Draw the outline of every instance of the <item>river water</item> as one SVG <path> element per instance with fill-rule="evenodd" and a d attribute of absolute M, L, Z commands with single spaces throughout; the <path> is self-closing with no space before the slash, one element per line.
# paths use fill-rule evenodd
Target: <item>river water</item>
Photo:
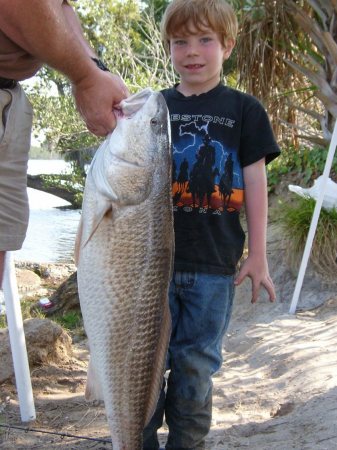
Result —
<path fill-rule="evenodd" d="M 74 243 L 81 211 L 66 208 L 69 203 L 59 198 L 40 191 L 28 188 L 28 192 L 30 209 L 30 215 L 29 224 L 26 237 L 22 249 L 13 253 L 14 259 L 20 261 L 31 261 L 41 263 L 54 263 L 59 262 L 66 263 L 73 262 Z M 30 160 L 28 166 L 28 173 L 32 175 L 43 174 L 52 174 L 67 173 L 70 169 L 69 164 L 61 160 Z"/>

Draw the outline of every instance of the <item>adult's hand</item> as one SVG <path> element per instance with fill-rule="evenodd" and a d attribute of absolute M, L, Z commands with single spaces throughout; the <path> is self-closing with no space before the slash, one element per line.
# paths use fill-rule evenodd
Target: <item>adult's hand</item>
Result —
<path fill-rule="evenodd" d="M 113 109 L 117 107 L 120 102 L 129 95 L 128 90 L 122 79 L 118 76 L 106 71 L 102 71 L 97 68 L 88 76 L 73 84 L 73 93 L 77 108 L 84 120 L 89 131 L 98 136 L 105 136 L 115 128 L 116 124 L 116 118 Z"/>

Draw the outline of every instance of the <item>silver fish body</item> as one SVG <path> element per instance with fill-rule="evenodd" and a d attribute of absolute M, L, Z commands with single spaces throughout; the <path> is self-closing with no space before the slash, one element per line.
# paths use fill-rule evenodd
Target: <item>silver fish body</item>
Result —
<path fill-rule="evenodd" d="M 167 108 L 163 96 L 150 90 L 144 90 L 122 102 L 123 117 L 118 119 L 116 128 L 98 150 L 88 172 L 83 202 L 81 223 L 76 244 L 79 298 L 90 350 L 90 360 L 87 385 L 87 397 L 96 398 L 98 381 L 104 402 L 114 450 L 141 450 L 143 429 L 150 419 L 155 409 L 165 369 L 165 362 L 171 327 L 168 300 L 168 288 L 171 276 L 173 245 L 173 225 L 171 191 L 171 159 L 169 138 L 170 134 Z"/>

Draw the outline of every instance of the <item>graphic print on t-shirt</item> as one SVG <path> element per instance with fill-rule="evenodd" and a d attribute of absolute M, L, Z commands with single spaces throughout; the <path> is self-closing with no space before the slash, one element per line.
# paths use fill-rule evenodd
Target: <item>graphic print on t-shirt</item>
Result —
<path fill-rule="evenodd" d="M 199 128 L 194 121 L 179 126 L 179 139 L 173 148 L 172 189 L 174 210 L 181 209 L 187 212 L 197 209 L 200 213 L 210 212 L 221 215 L 223 211 L 232 212 L 240 210 L 243 203 L 244 193 L 243 187 L 242 172 L 235 149 L 225 148 L 223 144 L 208 134 L 207 125 Z"/>

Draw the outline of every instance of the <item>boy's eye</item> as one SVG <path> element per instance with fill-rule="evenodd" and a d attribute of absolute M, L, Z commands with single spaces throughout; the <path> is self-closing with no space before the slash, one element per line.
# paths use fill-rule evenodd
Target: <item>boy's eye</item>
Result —
<path fill-rule="evenodd" d="M 213 38 L 206 36 L 208 37 L 203 37 L 200 39 L 202 43 L 207 43 L 213 40 L 211 39 Z"/>
<path fill-rule="evenodd" d="M 186 42 L 185 40 L 181 39 L 177 40 L 176 39 L 173 43 L 175 44 L 173 45 L 181 46 L 185 44 Z"/>

